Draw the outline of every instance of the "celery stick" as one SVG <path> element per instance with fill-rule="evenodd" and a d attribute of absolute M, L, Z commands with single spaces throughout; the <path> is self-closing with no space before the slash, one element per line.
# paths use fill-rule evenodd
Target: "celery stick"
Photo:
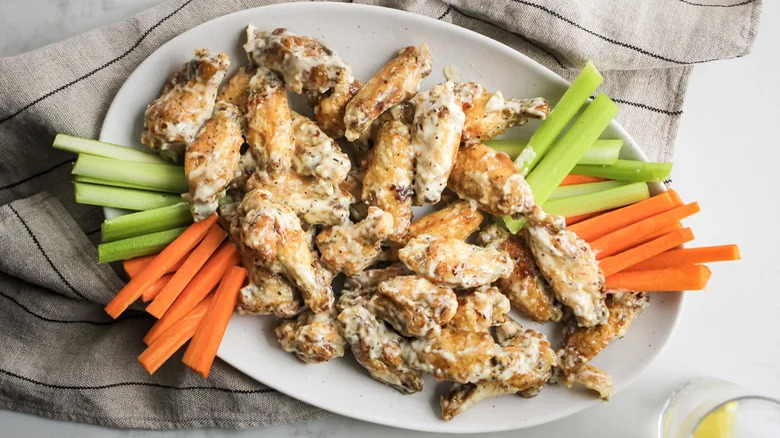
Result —
<path fill-rule="evenodd" d="M 545 212 L 562 216 L 567 217 L 596 212 L 619 207 L 635 203 L 650 197 L 649 190 L 647 184 L 643 182 L 636 182 L 625 185 L 596 192 L 575 196 L 550 200 L 543 205 Z"/>
<path fill-rule="evenodd" d="M 157 164 L 132 162 L 81 154 L 78 158 L 72 171 L 73 175 L 78 175 L 121 183 L 127 183 L 153 190 L 175 193 L 188 192 L 188 186 L 183 167 L 164 164 Z"/>
<path fill-rule="evenodd" d="M 578 165 L 573 168 L 571 173 L 615 179 L 627 181 L 648 181 L 661 182 L 668 178 L 672 169 L 672 163 L 654 162 L 648 162 L 629 160 L 619 160 L 611 165 Z"/>
<path fill-rule="evenodd" d="M 619 139 L 597 139 L 588 149 L 578 162 L 578 164 L 614 164 L 618 159 L 620 150 L 623 144 L 623 140 Z M 488 140 L 483 143 L 498 151 L 506 153 L 512 160 L 516 159 L 528 142 L 527 140 Z"/>
<path fill-rule="evenodd" d="M 613 164 L 618 161 L 620 151 L 623 145 L 623 141 L 619 139 L 599 139 L 594 142 L 585 152 L 580 159 L 577 164 L 586 164 L 590 165 L 593 164 L 604 165 Z"/>
<path fill-rule="evenodd" d="M 120 187 L 138 189 L 148 191 L 151 189 L 142 186 L 130 183 L 113 181 L 78 175 L 73 176 L 73 181 L 94 184 L 116 187 Z"/>
<path fill-rule="evenodd" d="M 556 143 L 545 157 L 533 170 L 526 179 L 533 192 L 535 202 L 540 205 L 544 204 L 555 189 L 576 164 L 587 149 L 607 127 L 618 111 L 617 105 L 604 94 L 599 94 L 588 106 L 567 131 Z M 525 219 L 514 219 L 509 216 L 505 216 L 507 228 L 514 233 L 520 230 L 525 223 Z"/>
<path fill-rule="evenodd" d="M 187 226 L 148 234 L 115 241 L 98 245 L 98 253 L 99 263 L 107 263 L 157 253 L 161 251 L 187 229 Z"/>
<path fill-rule="evenodd" d="M 181 197 L 177 195 L 123 188 L 112 187 L 76 182 L 74 186 L 75 195 L 77 203 L 84 204 L 118 208 L 130 210 L 147 210 L 172 205 L 182 202 Z"/>
<path fill-rule="evenodd" d="M 102 242 L 108 242 L 170 229 L 191 224 L 193 220 L 188 203 L 184 202 L 168 206 L 124 215 L 105 220 L 102 225 Z"/>
<path fill-rule="evenodd" d="M 548 199 L 548 202 L 552 200 L 557 199 L 588 194 L 605 190 L 629 184 L 629 182 L 621 181 L 604 181 L 600 182 L 570 185 L 557 187 Z"/>
<path fill-rule="evenodd" d="M 520 155 L 515 163 L 518 168 L 524 176 L 530 173 L 542 159 L 549 148 L 583 105 L 603 81 L 603 77 L 596 69 L 592 62 L 588 62 L 572 83 L 544 121 L 532 136 L 528 145 Z"/>
<path fill-rule="evenodd" d="M 159 156 L 136 149 L 79 137 L 72 136 L 64 134 L 57 134 L 55 138 L 52 146 L 57 149 L 64 150 L 80 154 L 86 154 L 128 161 L 155 163 L 163 164 L 167 162 Z"/>

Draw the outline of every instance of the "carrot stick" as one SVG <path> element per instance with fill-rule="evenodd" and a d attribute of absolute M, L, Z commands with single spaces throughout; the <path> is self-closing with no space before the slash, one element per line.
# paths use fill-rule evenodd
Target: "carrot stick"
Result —
<path fill-rule="evenodd" d="M 237 300 L 239 292 L 247 275 L 247 270 L 239 266 L 235 266 L 224 275 L 216 292 L 213 300 L 197 329 L 182 359 L 184 363 L 203 377 L 207 379 L 212 364 L 215 358 Z"/>
<path fill-rule="evenodd" d="M 177 270 L 170 282 L 167 283 L 154 300 L 146 309 L 147 312 L 159 319 L 171 305 L 190 281 L 217 249 L 227 235 L 217 224 L 213 224 L 209 232 L 200 243 L 192 252 L 183 264 L 181 268 Z"/>
<path fill-rule="evenodd" d="M 678 207 L 672 209 L 624 227 L 597 239 L 591 242 L 591 247 L 595 253 L 597 259 L 599 259 L 616 254 L 640 244 L 648 236 L 660 229 L 673 225 L 682 219 L 700 211 L 698 203 L 693 203 Z"/>
<path fill-rule="evenodd" d="M 189 226 L 178 238 L 172 242 L 135 276 L 125 286 L 106 306 L 105 310 L 112 318 L 116 318 L 142 295 L 143 291 L 161 277 L 203 239 L 211 226 L 217 219 L 217 215 L 213 214 L 207 219 Z"/>
<path fill-rule="evenodd" d="M 205 314 L 212 299 L 213 295 L 210 295 L 180 320 L 167 329 L 155 342 L 151 343 L 137 359 L 143 366 L 151 375 L 180 348 L 185 343 L 193 336 L 200 322 Z"/>
<path fill-rule="evenodd" d="M 201 269 L 193 278 L 174 302 L 143 339 L 148 345 L 159 337 L 164 331 L 185 315 L 208 295 L 211 290 L 215 288 L 226 271 L 240 262 L 240 257 L 236 247 L 228 241 L 222 244 Z"/>
<path fill-rule="evenodd" d="M 654 291 L 685 291 L 700 290 L 705 288 L 712 272 L 706 265 L 686 265 L 655 270 L 626 271 L 615 274 L 606 278 L 606 289 L 611 290 Z"/>
<path fill-rule="evenodd" d="M 690 241 L 694 238 L 693 234 L 690 228 L 685 228 L 667 234 L 651 241 L 640 245 L 613 256 L 602 259 L 599 264 L 605 278 L 640 262 Z"/>
<path fill-rule="evenodd" d="M 131 278 L 138 274 L 141 270 L 153 260 L 158 254 L 151 254 L 153 255 L 144 256 L 136 258 L 123 261 L 123 266 L 125 271 L 128 275 Z M 177 263 L 169 268 L 165 274 L 174 272 L 180 268 L 186 259 L 186 256 Z M 142 259 L 148 259 L 149 260 L 139 260 Z M 129 265 L 126 263 L 131 262 Z M 139 262 L 135 262 L 136 259 Z"/>
<path fill-rule="evenodd" d="M 648 242 L 675 231 L 684 228 L 680 222 L 675 223 L 655 230 L 637 242 L 637 246 Z"/>
<path fill-rule="evenodd" d="M 566 225 L 569 226 L 582 221 L 599 215 L 603 213 L 604 212 L 594 212 L 592 213 L 586 213 L 581 215 L 577 215 L 568 217 L 565 218 L 566 221 Z"/>
<path fill-rule="evenodd" d="M 149 255 L 138 257 L 131 259 L 125 260 L 122 262 L 125 272 L 131 277 L 135 276 L 139 272 L 155 258 L 158 255 L 156 254 Z"/>
<path fill-rule="evenodd" d="M 710 262 L 731 261 L 742 259 L 737 245 L 723 245 L 721 246 L 716 246 L 693 248 L 686 248 L 669 250 L 626 269 L 626 271 L 652 270 L 675 267 L 677 266 Z"/>
<path fill-rule="evenodd" d="M 589 176 L 577 174 L 568 174 L 558 186 L 564 186 L 571 185 L 588 183 L 605 181 L 609 180 L 606 178 Z"/>
<path fill-rule="evenodd" d="M 166 274 L 150 286 L 143 291 L 141 298 L 143 302 L 148 302 L 154 299 L 172 278 L 174 274 Z"/>
<path fill-rule="evenodd" d="M 608 212 L 591 219 L 580 222 L 571 226 L 570 230 L 574 231 L 579 237 L 589 242 L 591 242 L 610 233 L 649 217 L 665 212 L 681 204 L 678 196 L 675 191 L 671 189 L 663 193 L 637 203 Z"/>

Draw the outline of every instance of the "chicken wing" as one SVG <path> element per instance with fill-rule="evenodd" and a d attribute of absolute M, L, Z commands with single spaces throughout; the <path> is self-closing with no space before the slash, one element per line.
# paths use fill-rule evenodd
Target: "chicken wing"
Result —
<path fill-rule="evenodd" d="M 522 395 L 537 394 L 549 379 L 556 361 L 554 352 L 549 343 L 543 335 L 532 330 L 525 330 L 514 321 L 509 321 L 497 329 L 497 337 L 499 341 L 499 348 L 494 360 L 493 372 L 487 379 L 472 383 L 456 383 L 440 400 L 442 408 L 442 418 L 447 421 L 470 408 L 480 401 L 495 396 L 518 393 Z"/>
<path fill-rule="evenodd" d="M 491 224 L 478 234 L 478 242 L 483 246 L 508 253 L 514 262 L 514 269 L 508 277 L 499 279 L 495 284 L 502 293 L 508 297 L 513 306 L 536 322 L 559 321 L 562 315 L 560 304 L 556 303 L 555 298 L 551 289 L 537 267 L 525 238 L 522 234 L 511 234 L 497 225 Z"/>
<path fill-rule="evenodd" d="M 292 125 L 295 142 L 295 150 L 292 160 L 292 167 L 298 174 L 311 176 L 329 181 L 334 184 L 338 184 L 345 180 L 351 167 L 349 157 L 342 151 L 337 143 L 318 127 L 316 123 L 308 118 L 292 111 Z"/>
<path fill-rule="evenodd" d="M 396 241 L 402 240 L 410 224 L 412 216 L 412 185 L 414 173 L 414 156 L 409 144 L 409 130 L 402 122 L 392 121 L 384 124 L 379 133 L 376 144 L 367 156 L 364 165 L 365 173 L 362 186 L 362 198 L 368 205 L 377 207 L 393 215 L 394 223 L 389 239 Z"/>
<path fill-rule="evenodd" d="M 465 147 L 461 147 L 451 174 L 447 183 L 447 187 L 454 191 L 460 198 L 477 202 L 482 210 L 497 216 L 514 215 L 526 212 L 533 206 L 533 194 L 530 187 L 512 161 L 505 153 L 497 151 L 480 143 L 476 143 Z"/>
<path fill-rule="evenodd" d="M 364 270 L 353 276 L 347 278 L 345 282 L 344 289 L 365 291 L 369 295 L 374 294 L 378 285 L 383 282 L 398 276 L 403 276 L 412 274 L 405 265 L 398 263 L 382 268 L 370 269 Z"/>
<path fill-rule="evenodd" d="M 648 296 L 644 293 L 625 292 L 612 294 L 606 299 L 606 306 L 609 312 L 609 317 L 605 323 L 592 327 L 577 327 L 572 324 L 566 327 L 563 340 L 557 351 L 559 359 L 559 366 L 564 376 L 564 383 L 570 386 L 575 382 L 583 383 L 589 388 L 596 390 L 604 398 L 608 398 L 611 391 L 607 390 L 610 381 L 609 376 L 603 377 L 604 372 L 593 367 L 586 369 L 590 361 L 611 342 L 622 337 L 633 322 L 643 311 L 648 306 Z"/>
<path fill-rule="evenodd" d="M 249 189 L 259 188 L 268 191 L 278 203 L 283 203 L 295 212 L 302 220 L 311 225 L 322 225 L 331 226 L 349 223 L 350 206 L 355 199 L 347 192 L 327 181 L 306 176 L 302 176 L 291 170 L 282 174 L 270 175 L 264 172 L 257 172 L 252 175 L 247 183 Z"/>
<path fill-rule="evenodd" d="M 295 213 L 288 207 L 272 200 L 272 196 L 264 190 L 253 190 L 246 195 L 239 205 L 231 229 L 234 240 L 247 252 L 251 254 L 254 263 L 276 273 L 286 276 L 300 289 L 305 303 L 315 312 L 326 312 L 331 308 L 333 301 L 333 292 L 330 285 L 330 275 L 317 265 L 308 247 L 305 234 Z"/>
<path fill-rule="evenodd" d="M 339 307 L 343 309 L 337 318 L 341 324 L 343 333 L 357 361 L 366 369 L 373 378 L 405 394 L 420 392 L 423 387 L 423 379 L 420 372 L 410 367 L 401 354 L 408 342 L 377 319 L 364 305 L 362 300 L 347 296 L 340 300 Z M 342 300 L 348 301 L 342 304 Z"/>
<path fill-rule="evenodd" d="M 160 96 L 147 106 L 144 116 L 144 130 L 140 141 L 149 148 L 174 161 L 178 161 L 183 153 L 186 146 L 194 140 L 200 128 L 213 113 L 218 88 L 230 65 L 229 57 L 223 53 L 215 54 L 205 49 L 199 49 L 194 52 L 194 57 L 169 78 Z"/>
<path fill-rule="evenodd" d="M 223 101 L 235 105 L 239 110 L 242 115 L 247 113 L 247 100 L 250 81 L 255 73 L 254 67 L 242 66 L 229 77 L 217 96 L 217 101 Z"/>
<path fill-rule="evenodd" d="M 250 283 L 241 290 L 236 308 L 240 314 L 262 315 L 273 314 L 279 318 L 291 318 L 298 314 L 303 308 L 303 302 L 298 291 L 283 277 L 261 267 L 253 266 L 251 262 L 245 261 L 245 266 L 252 266 L 250 272 Z"/>
<path fill-rule="evenodd" d="M 190 206 L 193 217 L 196 221 L 203 220 L 216 211 L 220 199 L 225 196 L 225 192 L 235 173 L 240 157 L 240 150 L 243 140 L 240 122 L 240 114 L 236 106 L 225 102 L 219 102 L 216 106 L 212 117 L 204 124 L 195 140 L 187 147 L 184 158 L 185 174 L 189 184 Z"/>
<path fill-rule="evenodd" d="M 292 126 L 292 118 L 284 85 L 280 79 L 271 71 L 259 68 L 255 74 L 250 80 L 247 101 L 246 130 L 246 139 L 254 155 L 261 168 L 270 174 L 282 173 L 289 169 L 295 149 L 295 142 Z"/>
<path fill-rule="evenodd" d="M 469 244 L 457 239 L 437 237 L 432 235 L 422 234 L 409 241 L 406 245 L 398 251 L 399 258 L 407 267 L 419 275 L 431 281 L 452 287 L 470 288 L 489 284 L 500 278 L 506 277 L 513 271 L 514 263 L 506 253 Z"/>
<path fill-rule="evenodd" d="M 480 332 L 487 332 L 491 327 L 503 324 L 506 320 L 506 316 L 510 309 L 510 302 L 497 288 L 490 286 L 483 286 L 470 292 L 460 295 L 457 299 L 457 311 L 452 319 L 449 321 L 448 326 L 454 328 L 467 331 Z"/>
<path fill-rule="evenodd" d="M 437 203 L 440 199 L 442 191 L 446 186 L 457 156 L 465 117 L 460 100 L 455 95 L 453 82 L 441 83 L 428 90 L 415 96 L 413 100 L 415 111 L 411 144 L 416 157 L 415 178 L 415 188 L 416 202 L 420 205 Z"/>
<path fill-rule="evenodd" d="M 413 337 L 438 336 L 442 325 L 446 324 L 455 314 L 458 307 L 458 298 L 451 289 L 443 286 L 438 286 L 424 279 L 414 275 L 396 277 L 381 282 L 376 289 L 376 293 L 369 302 L 368 307 L 381 319 L 385 320 L 404 336 Z"/>
<path fill-rule="evenodd" d="M 462 135 L 462 143 L 467 144 L 478 143 L 496 137 L 511 127 L 523 125 L 531 118 L 544 120 L 550 111 L 550 106 L 546 99 L 540 97 L 529 99 L 505 99 L 501 92 L 490 93 L 468 84 L 458 88 L 462 91 L 461 95 L 473 92 L 468 107 L 465 111 L 465 123 Z"/>
<path fill-rule="evenodd" d="M 376 75 L 369 80 L 347 104 L 344 120 L 346 126 L 345 137 L 350 141 L 356 140 L 380 114 L 398 103 L 409 99 L 418 92 L 421 81 L 432 72 L 432 59 L 427 45 L 422 44 L 418 47 L 411 46 L 401 50 L 395 58 L 382 67 Z"/>
<path fill-rule="evenodd" d="M 375 262 L 382 252 L 380 244 L 389 234 L 392 229 L 393 223 L 392 215 L 376 207 L 369 207 L 368 216 L 361 222 L 354 224 L 335 226 L 324 230 L 316 237 L 316 243 L 321 255 L 321 260 L 324 265 L 335 271 L 344 273 L 348 276 L 353 276 Z"/>
<path fill-rule="evenodd" d="M 458 201 L 452 203 L 445 207 L 428 214 L 412 222 L 405 237 L 406 242 L 422 234 L 434 235 L 440 237 L 464 240 L 478 229 L 483 220 L 483 215 L 473 206 L 469 202 L 463 201 Z"/>
<path fill-rule="evenodd" d="M 271 32 L 261 31 L 250 24 L 247 28 L 247 42 L 243 47 L 252 63 L 258 66 L 266 68 L 280 75 L 289 89 L 296 94 L 300 94 L 304 91 L 315 91 L 323 94 L 340 82 L 352 83 L 351 67 L 339 57 L 337 53 L 323 42 L 311 37 L 295 35 L 283 28 L 278 28 Z"/>
<path fill-rule="evenodd" d="M 321 363 L 344 355 L 346 342 L 342 334 L 338 323 L 330 312 L 314 313 L 309 309 L 293 320 L 283 320 L 275 329 L 276 335 L 283 349 L 288 352 L 296 354 L 299 359 L 307 363 Z"/>
<path fill-rule="evenodd" d="M 339 78 L 331 90 L 324 94 L 317 93 L 316 91 L 311 92 L 307 92 L 308 100 L 314 111 L 315 119 L 324 132 L 333 138 L 338 138 L 343 137 L 346 129 L 344 118 L 347 104 L 356 95 L 363 85 L 359 80 L 355 79 L 350 82 L 346 82 L 347 78 Z"/>
<path fill-rule="evenodd" d="M 575 383 L 581 384 L 585 387 L 598 393 L 599 397 L 608 401 L 612 393 L 612 379 L 606 372 L 588 363 L 580 369 L 566 376 L 564 382 L 569 388 Z"/>
<path fill-rule="evenodd" d="M 537 265 L 551 287 L 557 299 L 566 306 L 572 309 L 577 318 L 578 324 L 583 327 L 589 327 L 605 323 L 610 313 L 605 305 L 604 276 L 588 243 L 581 239 L 574 233 L 566 229 L 564 217 L 545 214 L 538 206 L 534 206 L 528 222 L 524 228 L 526 238 Z"/>
<path fill-rule="evenodd" d="M 381 114 L 361 133 L 360 137 L 352 142 L 358 150 L 357 152 L 364 152 L 371 149 L 375 143 L 380 129 L 387 122 L 394 121 L 402 123 L 408 127 L 412 125 L 414 119 L 415 107 L 411 101 L 403 101 L 392 107 Z"/>
<path fill-rule="evenodd" d="M 413 368 L 430 374 L 439 381 L 447 380 L 462 383 L 474 382 L 488 378 L 493 371 L 492 362 L 498 348 L 490 334 L 467 331 L 444 327 L 438 336 L 430 338 L 415 338 L 403 347 L 403 357 Z"/>

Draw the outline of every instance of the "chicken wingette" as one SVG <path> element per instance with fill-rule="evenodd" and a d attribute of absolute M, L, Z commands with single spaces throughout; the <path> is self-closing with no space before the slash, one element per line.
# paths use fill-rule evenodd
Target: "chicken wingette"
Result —
<path fill-rule="evenodd" d="M 426 234 L 422 234 L 409 241 L 406 245 L 398 251 L 399 259 L 410 269 L 422 277 L 434 282 L 452 287 L 469 288 L 490 284 L 500 278 L 506 277 L 512 272 L 514 265 L 510 257 L 505 253 L 491 249 L 479 247 L 456 239 L 438 237 Z"/>
<path fill-rule="evenodd" d="M 514 262 L 514 269 L 508 277 L 498 279 L 495 284 L 502 293 L 508 297 L 513 306 L 536 322 L 557 321 L 561 319 L 562 313 L 560 304 L 556 302 L 554 294 L 536 265 L 525 238 L 522 234 L 512 234 L 495 224 L 491 224 L 480 232 L 477 240 L 482 246 L 506 252 Z"/>
<path fill-rule="evenodd" d="M 230 65 L 229 57 L 223 53 L 215 54 L 206 49 L 198 49 L 191 60 L 186 63 L 168 79 L 160 96 L 147 106 L 144 116 L 144 129 L 140 141 L 149 148 L 174 161 L 179 161 L 185 149 L 196 137 L 201 127 L 213 113 L 218 88 Z"/>
<path fill-rule="evenodd" d="M 393 229 L 389 237 L 392 241 L 399 241 L 403 239 L 411 222 L 412 214 L 412 186 L 414 174 L 414 155 L 409 143 L 409 130 L 402 122 L 391 121 L 384 124 L 380 130 L 374 148 L 368 153 L 363 167 L 364 173 L 362 185 L 362 200 L 368 205 L 377 207 L 391 214 L 394 220 Z"/>
<path fill-rule="evenodd" d="M 382 67 L 376 75 L 369 80 L 347 104 L 344 120 L 346 126 L 345 137 L 350 141 L 356 140 L 371 124 L 380 114 L 401 102 L 409 99 L 418 92 L 421 81 L 432 72 L 432 60 L 427 45 L 422 44 L 418 47 L 411 46 L 401 50 L 395 58 Z"/>

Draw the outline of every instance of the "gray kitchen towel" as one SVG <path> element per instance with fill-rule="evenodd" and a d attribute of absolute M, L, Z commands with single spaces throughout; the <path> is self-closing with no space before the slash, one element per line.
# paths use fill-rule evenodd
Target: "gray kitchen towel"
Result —
<path fill-rule="evenodd" d="M 74 204 L 69 172 L 75 156 L 49 148 L 56 132 L 95 138 L 111 99 L 134 68 L 163 43 L 194 26 L 227 13 L 277 2 L 265 0 L 172 0 L 120 23 L 24 54 L 0 59 L 0 312 L 0 408 L 55 418 L 119 427 L 150 428 L 220 427 L 247 428 L 323 417 L 324 412 L 273 391 L 218 361 L 207 381 L 186 370 L 176 358 L 151 377 L 135 361 L 143 346 L 141 339 L 154 320 L 135 309 L 113 322 L 101 309 L 124 283 L 109 266 L 97 266 L 95 245 L 102 216 L 100 209 Z M 670 160 L 689 73 L 695 64 L 747 54 L 755 37 L 761 0 L 630 0 L 503 0 L 499 1 L 433 0 L 378 0 L 365 2 L 411 11 L 477 31 L 519 50 L 570 80 L 587 60 L 594 60 L 607 79 L 602 89 L 621 106 L 620 121 L 654 160 Z"/>

